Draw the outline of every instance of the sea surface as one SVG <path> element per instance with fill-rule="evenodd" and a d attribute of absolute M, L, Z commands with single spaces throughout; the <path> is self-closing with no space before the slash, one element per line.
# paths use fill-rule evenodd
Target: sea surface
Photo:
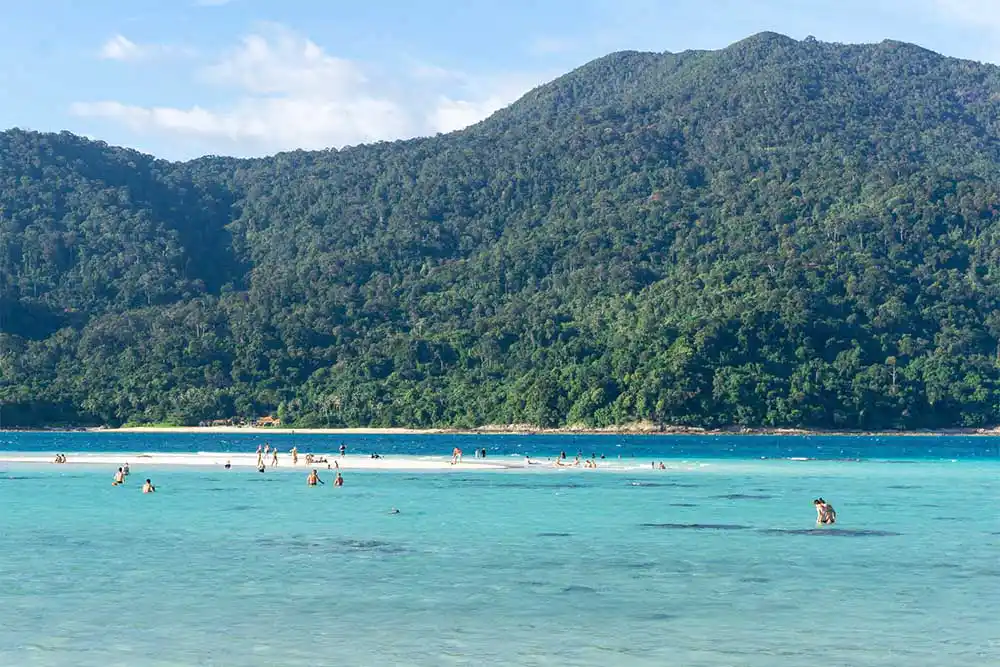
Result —
<path fill-rule="evenodd" d="M 968 666 L 1000 666 L 1000 462 L 996 438 L 919 437 L 315 436 L 0 433 L 0 452 L 67 452 L 70 465 L 0 463 L 0 666 L 197 665 L 403 665 Z M 115 489 L 104 466 L 72 464 L 73 452 L 151 452 L 252 451 L 265 439 L 285 450 L 332 451 L 343 441 L 354 455 L 446 456 L 454 446 L 487 448 L 491 457 L 605 454 L 606 469 L 475 471 L 459 466 L 446 472 L 348 471 L 343 488 L 306 486 L 302 471 L 169 467 L 145 468 L 133 458 L 130 482 Z M 835 506 L 840 521 L 832 528 L 816 529 L 812 499 L 821 495 Z M 158 493 L 141 495 L 139 480 L 152 476 Z M 651 470 L 650 460 L 664 461 L 668 470 Z"/>

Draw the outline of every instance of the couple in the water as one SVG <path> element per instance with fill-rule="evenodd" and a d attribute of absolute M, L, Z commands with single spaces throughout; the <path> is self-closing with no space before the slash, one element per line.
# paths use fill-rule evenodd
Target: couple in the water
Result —
<path fill-rule="evenodd" d="M 821 497 L 814 500 L 813 502 L 817 512 L 817 523 L 820 524 L 833 525 L 836 521 L 836 512 L 832 506 Z"/>
<path fill-rule="evenodd" d="M 326 484 L 319 477 L 316 469 L 314 469 L 307 477 L 307 486 L 315 486 L 318 484 Z M 343 478 L 339 470 L 334 481 L 334 486 L 344 486 Z"/>

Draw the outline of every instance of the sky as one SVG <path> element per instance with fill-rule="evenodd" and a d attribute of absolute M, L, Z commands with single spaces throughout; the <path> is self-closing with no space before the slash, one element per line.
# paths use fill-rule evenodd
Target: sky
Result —
<path fill-rule="evenodd" d="M 6 0 L 0 25 L 0 129 L 64 130 L 176 160 L 206 155 L 260 156 L 297 148 L 318 149 L 449 132 L 477 122 L 537 86 L 607 53 L 623 50 L 672 51 L 721 48 L 763 30 L 836 42 L 876 42 L 887 38 L 911 42 L 950 56 L 1000 63 L 1000 0 L 176 0 Z"/>

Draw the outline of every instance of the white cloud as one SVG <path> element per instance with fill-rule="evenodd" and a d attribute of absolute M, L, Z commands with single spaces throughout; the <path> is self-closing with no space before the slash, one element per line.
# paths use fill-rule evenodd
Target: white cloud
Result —
<path fill-rule="evenodd" d="M 170 45 L 154 44 L 138 44 L 121 34 L 117 34 L 104 43 L 98 52 L 98 56 L 102 59 L 124 61 L 136 61 L 167 56 L 188 56 L 193 55 L 193 51 L 188 48 Z"/>
<path fill-rule="evenodd" d="M 121 34 L 117 34 L 106 42 L 101 48 L 99 54 L 101 58 L 116 60 L 135 60 L 144 56 L 144 49 Z"/>
<path fill-rule="evenodd" d="M 183 139 L 187 150 L 216 154 L 259 155 L 300 148 L 317 149 L 447 132 L 471 125 L 513 101 L 544 79 L 542 74 L 491 76 L 477 76 L 420 63 L 391 72 L 380 71 L 361 62 L 334 57 L 313 41 L 282 26 L 270 25 L 244 39 L 221 59 L 195 72 L 195 79 L 215 91 L 230 89 L 236 92 L 234 101 L 224 106 L 155 107 L 116 101 L 76 102 L 69 110 L 76 116 L 109 120 L 147 137 Z M 187 154 L 167 157 L 191 157 Z"/>

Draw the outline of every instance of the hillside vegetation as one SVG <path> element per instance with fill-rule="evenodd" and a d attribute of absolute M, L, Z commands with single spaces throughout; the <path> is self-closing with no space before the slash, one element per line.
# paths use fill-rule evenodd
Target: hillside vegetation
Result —
<path fill-rule="evenodd" d="M 276 414 L 294 426 L 470 426 L 492 423 L 612 425 L 643 419 L 668 424 L 899 428 L 1000 424 L 1000 68 L 948 58 L 899 42 L 848 46 L 760 34 L 716 52 L 612 53 L 531 92 L 515 104 L 472 128 L 445 136 L 251 160 L 208 158 L 176 164 L 70 135 L 10 131 L 0 134 L 0 394 L 3 426 L 145 422 L 191 423 L 234 415 Z"/>

